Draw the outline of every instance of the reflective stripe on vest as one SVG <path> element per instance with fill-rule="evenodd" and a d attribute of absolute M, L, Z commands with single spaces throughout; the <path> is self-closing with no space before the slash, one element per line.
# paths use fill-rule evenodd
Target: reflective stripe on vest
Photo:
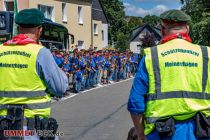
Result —
<path fill-rule="evenodd" d="M 154 96 L 153 97 L 155 96 L 157 101 L 159 99 L 158 96 L 160 93 L 161 95 L 161 83 L 160 72 L 159 61 L 158 56 L 157 47 L 152 47 L 151 49 L 150 47 L 152 59 L 152 63 L 154 72 L 155 80 L 155 90 L 156 92 Z M 203 68 L 202 85 L 202 92 L 206 91 L 205 90 L 206 85 L 208 76 L 208 55 L 207 48 L 203 46 L 201 46 L 203 61 Z M 174 97 L 170 97 L 172 98 L 176 98 L 176 96 Z M 156 99 L 154 98 L 153 98 L 154 100 Z M 185 95 L 184 97 L 186 97 Z M 149 98 L 150 100 L 150 97 Z"/>
<path fill-rule="evenodd" d="M 193 92 L 185 91 L 175 91 L 171 92 L 164 92 L 156 94 L 150 94 L 146 95 L 147 97 L 147 101 L 158 100 L 168 99 L 173 98 L 184 98 L 199 99 L 205 99 L 210 100 L 210 94 L 206 93 Z"/>
<path fill-rule="evenodd" d="M 145 135 L 150 134 L 155 128 L 155 123 L 157 120 L 166 119 L 171 117 L 178 121 L 183 121 L 194 117 L 197 112 L 201 112 L 208 117 L 210 114 L 210 80 L 208 76 L 210 72 L 210 64 L 209 60 L 210 56 L 210 49 L 206 47 L 200 46 L 193 44 L 181 39 L 175 39 L 168 42 L 157 46 L 157 47 L 148 48 L 144 50 L 145 56 L 145 63 L 148 74 L 149 81 L 149 85 L 148 92 L 146 95 L 146 109 L 144 114 L 145 116 Z"/>
<path fill-rule="evenodd" d="M 41 103 L 25 104 L 24 105 L 24 109 L 32 109 L 30 110 L 40 109 L 49 108 L 51 104 L 51 101 L 47 102 Z M 5 109 L 7 109 L 9 105 L 5 104 L 1 104 L 0 106 L 0 110 Z"/>
<path fill-rule="evenodd" d="M 45 91 L 29 91 L 31 92 L 25 91 L 0 91 L 0 98 L 3 97 L 7 97 L 18 98 L 22 98 L 26 97 L 31 98 L 39 97 L 43 97 L 47 95 Z"/>
<path fill-rule="evenodd" d="M 176 98 L 182 98 L 197 99 L 201 99 L 210 100 L 210 94 L 206 93 L 205 92 L 204 94 L 207 81 L 208 75 L 208 55 L 207 48 L 203 46 L 201 46 L 202 55 L 203 59 L 203 65 L 202 84 L 202 92 L 198 92 L 180 91 L 162 92 L 161 91 L 161 80 L 159 62 L 157 48 L 158 47 L 154 47 L 150 48 L 151 52 L 152 62 L 154 74 L 155 82 L 155 94 L 147 94 L 146 96 L 148 101 L 162 100 Z M 149 124 L 153 123 L 159 119 L 159 117 L 146 117 L 146 122 Z M 210 109 L 210 108 L 206 108 L 206 110 Z"/>
<path fill-rule="evenodd" d="M 36 44 L 28 44 L 26 45 L 18 45 L 8 46 L 0 45 L 0 71 L 1 75 L 0 80 L 1 85 L 0 86 L 0 116 L 6 115 L 6 108 L 11 104 L 19 104 L 25 106 L 24 115 L 26 117 L 33 117 L 37 115 L 44 117 L 50 117 L 50 96 L 45 92 L 46 88 L 45 84 L 37 73 L 37 57 L 40 50 L 44 47 Z"/>

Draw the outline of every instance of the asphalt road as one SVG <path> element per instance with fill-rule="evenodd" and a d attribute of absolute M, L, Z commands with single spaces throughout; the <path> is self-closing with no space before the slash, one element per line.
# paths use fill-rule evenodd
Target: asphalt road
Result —
<path fill-rule="evenodd" d="M 78 95 L 68 99 L 60 102 L 56 102 L 52 104 L 52 116 L 58 120 L 59 124 L 59 131 L 64 132 L 64 136 L 59 138 L 62 140 L 126 140 L 128 131 L 132 127 L 132 123 L 129 114 L 127 110 L 127 102 L 129 94 L 130 89 L 132 84 L 132 80 L 124 81 L 123 82 L 93 90 L 85 93 L 81 93 Z"/>

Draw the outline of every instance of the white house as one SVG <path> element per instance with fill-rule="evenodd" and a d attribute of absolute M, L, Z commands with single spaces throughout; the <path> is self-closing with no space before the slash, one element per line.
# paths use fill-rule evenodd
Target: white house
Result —
<path fill-rule="evenodd" d="M 143 24 L 145 25 L 139 26 L 131 31 L 130 37 L 129 40 L 130 50 L 135 53 L 139 53 L 138 54 L 141 52 L 141 48 L 145 46 L 142 46 L 143 42 L 140 40 L 144 38 L 146 34 L 154 34 L 155 38 L 155 43 L 158 44 L 162 37 L 161 36 L 160 29 L 156 28 L 157 27 L 152 27 L 148 24 Z"/>

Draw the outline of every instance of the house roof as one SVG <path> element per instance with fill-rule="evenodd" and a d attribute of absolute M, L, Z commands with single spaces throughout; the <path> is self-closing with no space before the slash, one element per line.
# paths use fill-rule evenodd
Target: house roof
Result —
<path fill-rule="evenodd" d="M 156 27 L 152 27 L 148 24 L 144 24 L 144 25 L 139 26 L 135 28 L 133 30 L 132 29 L 130 33 L 131 33 L 129 38 L 129 42 L 133 41 L 146 27 L 150 32 L 153 32 L 157 39 L 161 40 L 162 36 L 161 35 L 160 29 Z"/>
<path fill-rule="evenodd" d="M 108 18 L 107 17 L 101 1 L 102 0 L 92 0 L 92 17 L 94 20 L 98 20 L 103 21 L 101 22 L 107 24 L 108 22 Z"/>

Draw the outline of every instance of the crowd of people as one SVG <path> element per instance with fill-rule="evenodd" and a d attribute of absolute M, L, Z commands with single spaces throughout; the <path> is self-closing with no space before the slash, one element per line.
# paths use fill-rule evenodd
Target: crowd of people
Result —
<path fill-rule="evenodd" d="M 73 85 L 72 88 L 73 92 L 78 93 L 81 91 L 92 88 L 98 86 L 102 86 L 103 84 L 107 84 L 115 82 L 132 77 L 133 77 L 136 72 L 138 64 L 138 55 L 131 53 L 133 52 L 127 51 L 121 52 L 121 53 L 115 50 L 103 50 L 95 51 L 91 49 L 90 50 L 86 50 L 82 49 L 82 50 L 75 49 L 71 52 L 65 51 L 61 51 L 54 47 L 51 51 L 55 60 L 57 64 L 66 74 L 69 80 L 69 85 Z"/>

